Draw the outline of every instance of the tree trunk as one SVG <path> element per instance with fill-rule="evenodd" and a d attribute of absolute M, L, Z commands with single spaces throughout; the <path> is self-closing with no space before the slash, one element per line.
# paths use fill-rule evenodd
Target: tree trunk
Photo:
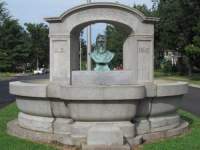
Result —
<path fill-rule="evenodd" d="M 36 65 L 38 71 L 39 69 L 39 60 L 37 55 L 37 65 L 36 63 L 37 67 Z"/>

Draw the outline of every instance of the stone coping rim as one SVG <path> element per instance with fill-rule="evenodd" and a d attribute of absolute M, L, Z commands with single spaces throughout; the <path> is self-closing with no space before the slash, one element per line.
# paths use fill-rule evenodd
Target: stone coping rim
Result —
<path fill-rule="evenodd" d="M 58 88 L 60 92 L 59 97 L 60 99 L 69 100 L 89 100 L 87 101 L 96 100 L 110 101 L 121 100 L 119 101 L 126 100 L 137 100 L 144 99 L 145 95 L 145 86 L 143 85 L 114 85 L 108 86 L 102 85 L 92 86 L 94 85 L 88 86 L 73 86 L 63 85 L 65 86 L 60 85 Z"/>
<path fill-rule="evenodd" d="M 19 81 L 14 81 L 16 82 L 10 82 L 9 85 L 9 92 L 14 95 L 28 97 L 42 98 L 46 98 L 47 96 L 47 90 L 48 84 L 39 84 L 27 83 Z"/>
<path fill-rule="evenodd" d="M 30 81 L 35 81 L 33 80 L 26 80 L 28 81 L 25 80 L 23 81 L 17 81 L 11 82 L 8 84 L 15 86 L 34 86 L 32 87 L 41 86 L 48 86 L 48 83 L 42 83 L 34 82 L 36 83 Z M 39 81 L 38 79 L 37 81 Z"/>
<path fill-rule="evenodd" d="M 181 85 L 179 86 L 184 85 L 188 85 L 188 83 L 187 82 L 177 81 L 173 81 L 170 83 L 171 82 L 167 83 L 158 83 L 160 82 L 156 83 L 154 82 L 155 85 L 160 86 L 177 86 Z"/>
<path fill-rule="evenodd" d="M 63 95 L 64 90 L 67 91 L 73 91 L 78 89 L 81 90 L 86 90 L 84 89 L 90 90 L 94 90 L 98 91 L 105 90 L 114 90 L 114 94 L 117 90 L 124 90 L 131 89 L 136 91 L 140 91 L 140 95 L 138 93 L 135 99 L 140 99 L 146 97 L 145 90 L 145 83 L 137 84 L 117 85 L 66 85 L 65 82 L 61 83 L 55 83 L 51 82 L 47 83 L 37 83 L 26 81 L 16 81 L 14 82 L 10 82 L 10 93 L 16 95 L 20 96 L 33 97 L 48 97 L 48 88 L 51 84 L 55 85 L 55 88 L 59 90 L 63 89 L 63 91 L 58 98 L 62 99 L 66 99 L 66 94 Z M 175 82 L 173 83 L 152 83 L 152 87 L 154 85 L 156 88 L 156 97 L 175 96 L 182 95 L 186 94 L 188 90 L 187 85 L 189 85 L 185 82 Z M 67 99 L 71 99 L 69 98 L 75 99 L 70 96 Z M 77 100 L 84 98 L 79 97 Z M 169 89 L 171 90 L 169 92 L 168 88 Z M 36 80 L 34 81 L 38 81 L 40 80 Z M 38 89 L 42 89 L 41 91 Z M 50 96 L 50 97 L 54 98 L 51 96 Z M 127 98 L 130 99 L 132 98 Z"/>

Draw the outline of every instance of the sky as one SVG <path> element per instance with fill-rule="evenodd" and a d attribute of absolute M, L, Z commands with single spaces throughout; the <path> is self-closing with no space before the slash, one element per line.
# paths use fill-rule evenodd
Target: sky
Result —
<path fill-rule="evenodd" d="M 70 8 L 87 2 L 87 0 L 3 0 L 7 3 L 7 7 L 10 13 L 13 17 L 13 18 L 18 19 L 21 25 L 25 23 L 45 23 L 44 19 L 42 18 L 49 17 L 60 16 L 61 14 Z M 92 0 L 92 2 L 100 1 L 101 2 L 118 2 L 126 5 L 133 6 L 134 2 L 136 4 L 146 4 L 150 9 L 152 6 L 151 0 Z M 103 32 L 105 29 L 105 25 L 101 24 L 99 24 L 92 27 L 93 31 L 93 36 L 95 37 L 99 32 Z"/>

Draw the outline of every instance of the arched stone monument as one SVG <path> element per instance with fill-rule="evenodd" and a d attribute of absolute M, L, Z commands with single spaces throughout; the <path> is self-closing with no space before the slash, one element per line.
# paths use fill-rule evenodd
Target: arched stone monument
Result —
<path fill-rule="evenodd" d="M 147 17 L 137 10 L 124 5 L 113 3 L 92 3 L 72 8 L 58 17 L 46 18 L 50 28 L 50 80 L 44 81 L 10 82 L 10 92 L 16 96 L 17 105 L 21 112 L 20 112 L 17 120 L 13 121 L 8 124 L 8 132 L 13 135 L 38 141 L 57 141 L 69 145 L 83 145 L 83 149 L 87 149 L 91 146 L 116 146 L 125 149 L 127 145 L 141 144 L 141 141 L 150 141 L 154 139 L 168 137 L 180 134 L 187 128 L 188 124 L 180 119 L 179 115 L 176 113 L 183 95 L 187 93 L 187 83 L 179 82 L 175 82 L 155 81 L 153 77 L 154 43 L 154 23 L 159 19 L 151 17 Z M 79 36 L 82 29 L 91 24 L 100 22 L 109 23 L 124 29 L 129 35 L 124 43 L 123 50 L 123 71 L 107 71 L 103 72 L 89 71 L 79 71 Z"/>

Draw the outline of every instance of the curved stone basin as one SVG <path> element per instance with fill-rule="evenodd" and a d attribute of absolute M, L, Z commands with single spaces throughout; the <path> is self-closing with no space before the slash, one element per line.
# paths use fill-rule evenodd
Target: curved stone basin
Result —
<path fill-rule="evenodd" d="M 21 112 L 18 117 L 18 124 L 22 127 L 26 129 L 42 132 L 54 133 L 55 131 L 65 133 L 71 135 L 70 139 L 77 136 L 87 138 L 88 130 L 96 123 L 114 123 L 119 122 L 123 126 L 119 128 L 122 129 L 124 135 L 127 135 L 127 130 L 133 139 L 136 135 L 141 135 L 173 129 L 177 127 L 181 124 L 181 120 L 176 111 L 181 103 L 182 97 L 187 91 L 187 83 L 182 82 L 164 81 L 159 80 L 152 83 L 146 83 L 127 85 L 128 84 L 112 85 L 79 85 L 78 84 L 72 86 L 68 85 L 64 82 L 60 83 L 52 83 L 47 80 L 36 80 L 32 81 L 19 81 L 10 83 L 10 93 L 16 95 L 17 105 Z M 130 122 L 134 119 L 134 123 Z M 128 122 L 128 129 L 126 129 L 127 125 Z"/>
<path fill-rule="evenodd" d="M 69 116 L 69 111 L 67 106 L 64 101 L 60 100 L 59 101 L 57 100 L 48 98 L 47 93 L 47 89 L 49 82 L 49 80 L 34 80 L 32 81 L 23 81 L 11 82 L 10 85 L 10 93 L 16 95 L 16 101 L 17 105 L 21 112 L 31 115 L 35 116 L 48 117 L 68 118 Z"/>
<path fill-rule="evenodd" d="M 67 86 L 62 83 L 58 86 L 54 86 L 52 87 L 48 80 L 35 80 L 31 81 L 20 81 L 10 83 L 10 93 L 11 93 L 17 96 L 17 104 L 20 110 L 25 113 L 32 115 L 41 116 L 52 117 L 52 116 L 65 118 L 70 117 L 75 120 L 84 121 L 119 121 L 132 120 L 136 113 L 138 109 L 137 116 L 158 116 L 163 114 L 172 113 L 176 111 L 181 101 L 182 96 L 187 92 L 187 84 L 183 82 L 161 81 L 162 80 L 157 81 L 156 80 L 154 84 L 150 84 L 151 86 L 139 85 L 107 85 L 109 86 L 104 85 L 94 86 L 95 85 L 85 86 Z M 154 97 L 153 101 L 149 101 L 147 97 Z M 146 93 L 154 93 L 150 96 Z M 138 102 L 140 103 L 138 106 Z"/>
<path fill-rule="evenodd" d="M 32 115 L 48 117 L 62 117 L 66 118 L 69 117 L 77 121 L 131 121 L 134 117 L 136 113 L 136 109 L 138 101 L 144 99 L 145 95 L 145 87 L 142 85 L 129 85 L 97 86 L 92 85 L 90 86 L 70 86 L 62 85 L 54 87 L 54 89 L 50 88 L 48 80 L 38 80 L 34 81 L 30 81 L 14 82 L 10 83 L 10 93 L 17 95 L 17 104 L 20 110 L 24 113 Z M 57 94 L 52 93 L 51 91 L 56 91 Z M 59 97 L 55 97 L 55 95 L 59 95 Z"/>

